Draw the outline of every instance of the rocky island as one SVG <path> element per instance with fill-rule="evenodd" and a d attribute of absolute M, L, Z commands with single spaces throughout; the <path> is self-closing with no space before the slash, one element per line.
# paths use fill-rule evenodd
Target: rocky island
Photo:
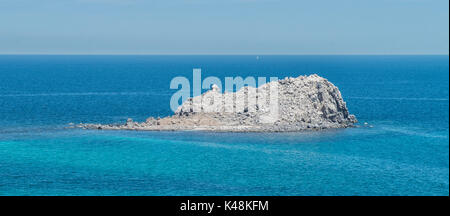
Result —
<path fill-rule="evenodd" d="M 199 96 L 187 100 L 175 111 L 174 115 L 162 118 L 149 118 L 144 122 L 135 122 L 129 118 L 126 123 L 117 125 L 111 124 L 80 124 L 75 127 L 86 129 L 122 130 L 147 130 L 156 131 L 192 130 L 209 131 L 238 132 L 281 132 L 328 129 L 333 128 L 343 128 L 352 127 L 357 121 L 355 116 L 350 114 L 338 88 L 326 79 L 315 74 L 307 76 L 302 76 L 269 82 L 256 88 L 246 86 L 235 92 L 228 92 L 222 93 L 217 85 L 213 85 L 210 90 Z"/>

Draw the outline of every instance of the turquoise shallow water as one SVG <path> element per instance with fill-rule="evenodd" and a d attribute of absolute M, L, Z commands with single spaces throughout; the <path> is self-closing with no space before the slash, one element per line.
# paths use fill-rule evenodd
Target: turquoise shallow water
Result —
<path fill-rule="evenodd" d="M 254 56 L 0 56 L 0 195 L 449 195 L 449 99 L 448 56 L 261 56 L 258 61 Z M 281 77 L 315 73 L 325 77 L 339 87 L 350 110 L 362 123 L 367 122 L 372 126 L 317 132 L 285 133 L 140 132 L 130 131 L 90 131 L 64 128 L 69 122 L 122 122 L 128 117 L 143 121 L 147 116 L 170 115 L 169 100 L 174 90 L 169 89 L 170 80 L 176 76 L 191 76 L 194 67 L 202 68 L 203 76 L 276 76 Z"/>

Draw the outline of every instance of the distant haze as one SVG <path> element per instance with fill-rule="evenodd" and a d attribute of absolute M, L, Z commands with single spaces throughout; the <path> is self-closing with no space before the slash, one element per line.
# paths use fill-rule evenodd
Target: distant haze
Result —
<path fill-rule="evenodd" d="M 120 0 L 0 0 L 0 54 L 449 54 L 449 0 L 312 0 L 308 1 L 288 0 Z"/>

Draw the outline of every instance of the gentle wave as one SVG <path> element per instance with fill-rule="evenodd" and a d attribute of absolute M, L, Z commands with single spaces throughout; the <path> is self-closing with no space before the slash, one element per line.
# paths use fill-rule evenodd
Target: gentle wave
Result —
<path fill-rule="evenodd" d="M 395 127 L 384 126 L 380 127 L 382 130 L 391 132 L 405 134 L 405 135 L 418 136 L 432 138 L 448 138 L 448 136 L 421 132 L 409 128 L 403 127 Z"/>
<path fill-rule="evenodd" d="M 8 94 L 0 95 L 0 97 L 31 97 L 52 96 L 101 96 L 110 96 L 137 95 L 153 95 L 151 96 L 172 95 L 168 93 L 162 93 L 142 92 L 73 92 L 71 93 L 47 93 L 27 94 Z"/>
<path fill-rule="evenodd" d="M 398 98 L 392 97 L 388 98 L 380 97 L 346 97 L 344 98 L 353 99 L 371 100 L 406 100 L 423 101 L 449 101 L 449 99 L 447 98 Z"/>

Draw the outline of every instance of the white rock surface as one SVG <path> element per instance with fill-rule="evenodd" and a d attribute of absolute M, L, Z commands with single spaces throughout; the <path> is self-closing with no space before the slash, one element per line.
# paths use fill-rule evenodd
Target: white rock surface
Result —
<path fill-rule="evenodd" d="M 314 130 L 333 128 L 344 128 L 353 126 L 357 121 L 354 115 L 350 114 L 338 88 L 326 79 L 314 74 L 309 76 L 300 76 L 296 78 L 289 78 L 264 84 L 258 88 L 245 87 L 234 93 L 230 92 L 222 93 L 216 85 L 202 95 L 187 100 L 177 109 L 174 115 L 160 119 L 149 118 L 146 122 L 138 123 L 129 119 L 125 125 L 80 124 L 79 127 L 93 129 L 117 129 L 140 130 L 198 130 L 239 132 L 254 131 L 269 131 L 278 132 L 291 131 Z"/>

